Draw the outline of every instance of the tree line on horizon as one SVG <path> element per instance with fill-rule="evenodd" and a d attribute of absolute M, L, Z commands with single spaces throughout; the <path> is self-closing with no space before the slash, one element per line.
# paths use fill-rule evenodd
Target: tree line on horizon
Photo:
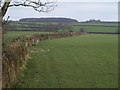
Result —
<path fill-rule="evenodd" d="M 64 23 L 75 23 L 79 22 L 75 19 L 67 18 L 23 18 L 18 21 L 20 22 L 51 22 Z"/>

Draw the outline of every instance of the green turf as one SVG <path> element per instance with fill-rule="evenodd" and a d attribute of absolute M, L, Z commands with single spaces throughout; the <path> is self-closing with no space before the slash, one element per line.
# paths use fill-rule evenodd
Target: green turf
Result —
<path fill-rule="evenodd" d="M 117 88 L 118 84 L 118 42 L 117 35 L 83 35 L 83 36 L 67 38 L 56 39 L 52 40 L 42 41 L 36 46 L 30 49 L 30 53 L 32 58 L 28 63 L 25 70 L 24 75 L 23 79 L 22 77 L 22 82 L 17 85 L 16 87 L 23 88 Z"/>

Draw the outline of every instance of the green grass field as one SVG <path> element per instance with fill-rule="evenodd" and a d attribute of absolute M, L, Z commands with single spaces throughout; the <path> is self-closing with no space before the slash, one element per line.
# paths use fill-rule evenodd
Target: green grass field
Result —
<path fill-rule="evenodd" d="M 51 40 L 41 41 L 37 46 L 30 48 L 30 53 L 32 58 L 28 63 L 25 70 L 24 75 L 23 79 L 22 77 L 22 82 L 20 83 L 16 86 L 14 87 L 25 88 L 117 88 L 118 86 L 118 36 L 116 35 L 83 35 L 83 36 L 67 38 L 55 39 Z"/>
<path fill-rule="evenodd" d="M 114 26 L 118 27 L 118 23 L 116 22 L 115 24 L 114 22 L 112 23 L 113 22 L 109 23 L 105 22 L 100 23 L 96 23 L 92 22 L 94 23 L 90 22 L 92 23 L 88 22 L 86 23 L 80 22 L 79 23 L 75 23 L 71 25 L 93 25 L 106 26 Z"/>
<path fill-rule="evenodd" d="M 73 25 L 72 23 L 73 30 L 76 31 L 80 31 L 80 28 L 84 28 L 87 32 L 114 32 L 118 31 L 118 23 L 74 23 Z"/>
<path fill-rule="evenodd" d="M 85 26 L 87 25 L 83 26 L 82 25 L 80 26 L 72 26 L 74 31 L 80 31 L 80 28 L 84 28 L 87 32 L 117 32 L 118 31 L 118 27 L 117 26 L 115 27 L 108 27 L 94 26 Z"/>
<path fill-rule="evenodd" d="M 80 31 L 80 28 L 84 28 L 87 32 L 117 32 L 118 30 L 118 23 L 71 23 L 70 25 L 73 29 L 70 30 L 75 31 Z M 33 29 L 34 31 L 34 28 L 31 29 L 31 27 L 36 27 L 45 26 L 46 24 L 46 26 L 50 24 L 54 24 L 54 25 L 58 23 L 41 23 L 35 22 L 33 23 L 11 23 L 12 27 L 16 27 L 16 30 L 24 30 L 22 31 L 27 30 L 32 30 Z M 59 29 L 61 30 L 57 30 L 60 31 L 65 31 L 63 30 Z M 25 28 L 26 27 L 28 28 Z M 67 29 L 66 30 L 67 32 Z"/>

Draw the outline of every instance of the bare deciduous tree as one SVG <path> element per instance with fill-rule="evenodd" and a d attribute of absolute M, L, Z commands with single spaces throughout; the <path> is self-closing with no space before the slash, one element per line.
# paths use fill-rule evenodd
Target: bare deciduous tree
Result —
<path fill-rule="evenodd" d="M 5 1 L 1 1 L 0 3 L 2 3 L 1 7 L 2 19 L 4 17 L 9 7 L 18 6 L 32 7 L 34 10 L 41 12 L 49 12 L 54 9 L 54 7 L 57 5 L 55 3 L 57 2 L 53 1 L 49 2 L 51 1 L 42 0 L 44 1 L 40 0 L 3 0 Z"/>

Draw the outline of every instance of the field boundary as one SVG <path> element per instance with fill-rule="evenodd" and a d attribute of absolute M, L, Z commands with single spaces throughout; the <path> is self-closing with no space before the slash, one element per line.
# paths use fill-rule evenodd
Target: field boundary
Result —
<path fill-rule="evenodd" d="M 71 25 L 74 26 L 90 26 L 95 27 L 93 26 L 98 27 L 118 27 L 118 26 L 106 25 Z"/>
<path fill-rule="evenodd" d="M 120 32 L 88 32 L 86 33 L 93 34 L 120 34 Z"/>
<path fill-rule="evenodd" d="M 3 55 L 2 53 L 3 60 L 2 64 L 3 68 L 2 73 L 3 74 L 2 81 L 2 87 L 4 88 L 8 88 L 12 87 L 12 86 L 20 81 L 20 77 L 22 77 L 24 69 L 25 69 L 26 63 L 27 63 L 29 59 L 31 59 L 28 48 L 29 47 L 37 45 L 40 41 L 54 39 L 66 37 L 70 37 L 75 36 L 85 35 L 86 33 L 82 32 L 84 33 L 72 32 L 68 32 L 70 33 L 62 33 L 46 34 L 35 34 L 29 37 L 23 36 L 17 38 L 13 40 L 10 44 L 6 45 L 3 46 Z"/>

